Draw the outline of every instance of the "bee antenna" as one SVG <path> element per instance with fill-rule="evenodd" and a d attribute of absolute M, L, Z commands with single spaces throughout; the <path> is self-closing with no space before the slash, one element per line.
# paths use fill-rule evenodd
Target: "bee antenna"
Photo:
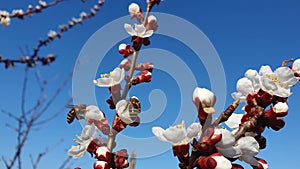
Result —
<path fill-rule="evenodd" d="M 73 108 L 77 105 L 67 105 L 64 107 L 69 108 Z"/>

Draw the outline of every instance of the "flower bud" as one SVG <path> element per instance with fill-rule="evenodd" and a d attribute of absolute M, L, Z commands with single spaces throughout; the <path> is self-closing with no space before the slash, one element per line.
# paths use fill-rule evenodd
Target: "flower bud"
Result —
<path fill-rule="evenodd" d="M 116 169 L 117 168 L 127 168 L 129 166 L 128 159 L 128 154 L 126 149 L 123 149 L 115 153 L 114 161 Z"/>
<path fill-rule="evenodd" d="M 151 30 L 156 31 L 158 27 L 157 20 L 157 19 L 154 15 L 150 15 L 148 18 L 148 21 L 146 27 L 147 30 Z"/>
<path fill-rule="evenodd" d="M 132 85 L 134 85 L 145 82 L 150 82 L 152 78 L 152 74 L 151 72 L 147 70 L 143 70 L 138 76 L 134 77 L 131 81 Z"/>
<path fill-rule="evenodd" d="M 295 76 L 298 77 L 300 77 L 300 59 L 296 59 L 298 60 L 295 60 L 291 66 L 292 71 L 293 71 Z"/>
<path fill-rule="evenodd" d="M 129 13 L 131 16 L 132 17 L 137 17 L 141 15 L 141 9 L 139 5 L 135 3 L 131 3 L 128 8 Z"/>
<path fill-rule="evenodd" d="M 103 161 L 96 161 L 94 164 L 94 169 L 109 169 L 109 166 L 107 162 Z"/>
<path fill-rule="evenodd" d="M 126 70 L 124 71 L 129 71 L 131 66 L 131 60 L 127 59 L 123 59 L 125 60 L 122 60 L 119 66 L 120 68 Z"/>
<path fill-rule="evenodd" d="M 258 166 L 253 166 L 252 165 L 253 169 L 268 169 L 268 165 L 266 161 L 260 158 L 256 158 L 258 162 Z"/>
<path fill-rule="evenodd" d="M 151 72 L 153 71 L 154 66 L 152 62 L 145 62 L 147 63 L 143 63 L 136 65 L 135 69 L 137 70 L 144 71 L 142 70 L 147 70 Z"/>
<path fill-rule="evenodd" d="M 96 153 L 96 158 L 99 160 L 108 162 L 110 159 L 110 153 L 109 149 L 105 146 L 100 146 L 102 147 L 98 147 L 96 150 L 95 155 Z"/>
<path fill-rule="evenodd" d="M 288 110 L 288 106 L 286 102 L 279 102 L 275 104 L 273 108 L 274 114 L 275 112 L 277 117 L 282 117 L 286 115 L 287 115 Z"/>
<path fill-rule="evenodd" d="M 237 164 L 232 164 L 232 168 L 230 169 L 244 169 L 241 165 Z"/>
<path fill-rule="evenodd" d="M 126 58 L 132 54 L 133 54 L 133 50 L 131 50 L 130 44 L 125 44 L 123 43 L 119 45 L 119 53 L 123 55 L 124 58 Z"/>
<path fill-rule="evenodd" d="M 202 105 L 203 109 L 207 114 L 211 114 L 215 113 L 215 109 L 213 107 L 216 101 L 216 97 L 213 92 L 209 91 L 208 89 L 202 88 L 197 88 L 194 90 L 193 97 L 193 101 L 196 106 L 200 104 Z"/>
<path fill-rule="evenodd" d="M 200 157 L 198 160 L 198 164 L 200 167 L 201 168 L 218 169 L 231 169 L 232 167 L 231 162 L 219 153 L 215 153 L 207 157 Z"/>

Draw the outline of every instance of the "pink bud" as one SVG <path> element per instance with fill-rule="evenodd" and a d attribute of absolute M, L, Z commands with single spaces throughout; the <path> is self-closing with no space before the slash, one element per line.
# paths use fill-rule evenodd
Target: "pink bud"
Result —
<path fill-rule="evenodd" d="M 123 149 L 115 153 L 114 161 L 116 169 L 117 168 L 127 168 L 129 166 L 128 159 L 128 154 L 126 149 Z"/>
<path fill-rule="evenodd" d="M 154 66 L 152 62 L 145 62 L 147 63 L 143 63 L 136 65 L 135 69 L 137 70 L 144 71 L 142 70 L 147 70 L 151 72 L 153 71 Z"/>
<path fill-rule="evenodd" d="M 126 59 L 122 60 L 122 61 L 119 66 L 120 68 L 126 70 L 124 71 L 129 71 L 130 69 L 131 64 L 131 60 L 127 59 Z"/>
<path fill-rule="evenodd" d="M 146 27 L 147 30 L 151 30 L 156 31 L 158 27 L 157 20 L 155 16 L 151 15 L 148 17 L 148 21 Z"/>

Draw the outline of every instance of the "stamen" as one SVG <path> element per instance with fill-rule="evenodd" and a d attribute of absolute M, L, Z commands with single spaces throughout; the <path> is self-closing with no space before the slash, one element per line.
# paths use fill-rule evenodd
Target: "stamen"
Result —
<path fill-rule="evenodd" d="M 101 74 L 101 78 L 106 77 L 111 77 L 112 76 L 112 72 L 108 73 Z"/>

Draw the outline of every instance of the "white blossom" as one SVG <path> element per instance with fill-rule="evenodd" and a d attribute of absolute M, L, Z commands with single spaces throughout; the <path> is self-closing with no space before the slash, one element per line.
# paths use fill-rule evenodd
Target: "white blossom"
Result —
<path fill-rule="evenodd" d="M 48 37 L 51 38 L 55 38 L 57 35 L 56 31 L 50 30 L 48 34 Z"/>
<path fill-rule="evenodd" d="M 81 18 L 85 18 L 89 15 L 85 12 L 81 12 L 80 15 Z"/>
<path fill-rule="evenodd" d="M 99 77 L 97 80 L 93 80 L 93 81 L 96 86 L 103 87 L 110 87 L 120 84 L 123 79 L 124 79 L 125 75 L 125 70 L 123 69 L 121 69 L 117 67 L 117 68 L 114 69 L 111 73 L 107 74 L 102 74 L 100 79 Z"/>
<path fill-rule="evenodd" d="M 78 143 L 78 145 L 72 146 L 71 149 L 69 149 L 67 153 L 74 158 L 78 158 L 83 156 L 86 153 L 88 145 L 89 145 L 91 141 L 95 139 L 98 133 L 98 131 L 97 127 L 92 124 L 93 125 L 86 125 L 82 130 L 82 132 L 80 136 L 77 136 L 77 140 L 75 139 L 74 141 Z"/>
<path fill-rule="evenodd" d="M 0 10 L 0 24 L 4 26 L 5 27 L 10 25 L 10 14 L 6 11 Z"/>
<path fill-rule="evenodd" d="M 153 127 L 152 130 L 153 134 L 160 140 L 162 141 L 171 143 L 173 146 L 180 145 L 188 143 L 194 138 L 200 135 L 201 129 L 202 128 L 200 124 L 198 123 L 194 123 L 187 129 L 186 130 L 184 121 L 180 124 L 175 126 L 171 126 L 165 130 L 160 127 Z"/>
<path fill-rule="evenodd" d="M 16 9 L 12 11 L 12 15 L 23 15 L 24 13 L 22 9 Z"/>
<path fill-rule="evenodd" d="M 46 7 L 47 5 L 48 4 L 44 1 L 40 0 L 39 3 L 42 7 Z"/>
<path fill-rule="evenodd" d="M 270 67 L 263 67 L 265 68 L 261 68 L 260 73 L 261 75 L 260 80 L 261 88 L 265 91 L 273 95 L 275 95 L 281 97 L 288 97 L 292 94 L 290 91 L 290 87 L 294 85 L 298 82 L 298 78 L 295 77 L 294 74 L 290 68 L 286 67 L 281 67 L 277 68 L 273 73 L 270 69 Z"/>
<path fill-rule="evenodd" d="M 137 36 L 143 38 L 149 37 L 153 34 L 153 30 L 146 30 L 145 26 L 142 24 L 135 24 L 134 27 L 132 25 L 128 24 L 124 24 L 124 27 L 128 34 L 132 36 Z"/>

